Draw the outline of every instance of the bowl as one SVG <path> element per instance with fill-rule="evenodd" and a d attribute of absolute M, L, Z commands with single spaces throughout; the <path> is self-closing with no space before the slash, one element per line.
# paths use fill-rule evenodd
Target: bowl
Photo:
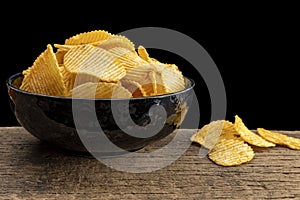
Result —
<path fill-rule="evenodd" d="M 49 96 L 27 92 L 19 89 L 23 79 L 22 73 L 17 73 L 8 78 L 6 82 L 9 98 L 9 102 L 12 110 L 18 122 L 31 134 L 42 141 L 70 151 L 81 152 L 89 152 L 93 151 L 105 155 L 109 155 L 124 151 L 129 152 L 138 150 L 169 135 L 174 131 L 179 128 L 189 108 L 190 103 L 192 100 L 192 89 L 194 86 L 194 80 L 184 77 L 186 85 L 184 90 L 174 93 L 163 95 L 138 98 L 116 99 L 91 99 Z M 157 132 L 152 135 L 153 130 Z M 105 145 L 109 143 L 114 145 Z M 130 133 L 131 129 L 134 134 Z M 110 148 L 113 146 L 117 148 Z"/>

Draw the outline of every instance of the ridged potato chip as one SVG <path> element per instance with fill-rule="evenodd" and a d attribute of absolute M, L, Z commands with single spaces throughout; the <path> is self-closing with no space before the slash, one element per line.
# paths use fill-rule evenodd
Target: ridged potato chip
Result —
<path fill-rule="evenodd" d="M 177 65 L 173 64 L 169 64 L 160 62 L 156 59 L 149 56 L 149 54 L 145 48 L 141 45 L 139 46 L 138 47 L 138 53 L 141 58 L 149 63 L 155 64 L 156 69 L 155 70 L 160 73 L 162 72 L 165 67 L 169 67 L 175 69 L 175 70 L 179 70 Z"/>
<path fill-rule="evenodd" d="M 130 41 L 127 37 L 120 35 L 115 35 L 103 41 L 96 44 L 93 44 L 97 47 L 102 48 L 108 51 L 119 59 L 122 64 L 126 70 L 132 69 L 132 68 L 140 65 L 147 64 L 147 62 L 146 62 L 140 58 L 135 50 L 135 46 L 133 42 Z"/>
<path fill-rule="evenodd" d="M 280 146 L 285 146 L 292 149 L 299 150 L 300 150 L 300 139 L 289 136 L 276 132 L 264 129 L 265 128 L 257 128 L 257 131 L 260 136 L 269 141 L 275 144 L 282 145 Z"/>
<path fill-rule="evenodd" d="M 65 69 L 65 66 L 61 66 L 60 69 L 62 70 L 60 70 L 63 76 L 63 81 L 66 88 L 67 93 L 75 87 L 82 84 L 89 82 L 91 82 L 95 83 L 99 82 L 99 78 L 98 77 L 93 75 L 93 74 L 84 73 L 80 73 L 70 72 Z"/>
<path fill-rule="evenodd" d="M 40 66 L 31 68 L 23 71 L 25 76 L 24 81 L 20 89 L 31 91 L 42 94 L 46 94 L 58 96 L 69 96 L 75 89 L 79 90 L 88 89 L 87 86 L 93 87 L 97 84 L 113 83 L 126 87 L 125 89 L 131 93 L 131 97 L 142 97 L 166 94 L 179 91 L 185 88 L 185 84 L 182 73 L 175 64 L 160 63 L 157 59 L 150 57 L 146 49 L 140 45 L 136 51 L 135 44 L 126 37 L 122 35 L 116 35 L 104 30 L 96 30 L 92 31 L 80 33 L 66 39 L 64 44 L 54 44 L 56 51 L 51 48 L 51 55 L 49 50 L 44 56 L 47 61 L 42 62 L 42 58 L 36 59 L 40 61 L 33 64 Z M 90 95 L 83 93 L 77 93 L 82 94 L 83 98 Z M 53 65 L 48 70 L 47 65 Z M 40 73 L 44 74 L 41 76 L 35 75 Z M 54 78 L 57 82 L 51 82 Z M 41 77 L 46 78 L 41 81 Z M 98 97 L 102 97 L 99 93 Z M 96 86 L 101 88 L 102 86 Z"/>
<path fill-rule="evenodd" d="M 80 45 L 72 45 L 58 44 L 54 44 L 54 47 L 58 49 L 59 50 L 68 52 L 66 51 L 68 51 L 72 48 Z"/>
<path fill-rule="evenodd" d="M 285 146 L 293 149 L 300 150 L 300 138 L 297 138 L 285 135 L 278 132 L 267 130 L 263 128 L 257 128 L 257 134 L 248 129 L 238 115 L 235 115 L 235 123 L 225 120 L 216 120 L 209 123 L 205 125 L 194 134 L 190 139 L 193 142 L 200 144 L 201 146 L 205 147 L 204 151 L 199 151 L 201 156 L 204 152 L 207 157 L 214 162 L 219 165 L 226 166 L 233 166 L 242 164 L 251 160 L 254 158 L 254 151 L 251 147 L 251 145 L 261 147 L 273 147 L 277 145 Z"/>
<path fill-rule="evenodd" d="M 149 76 L 153 86 L 153 94 L 151 95 L 159 95 L 166 94 L 168 93 L 165 86 L 162 82 L 161 74 L 156 72 L 155 70 L 149 73 Z"/>
<path fill-rule="evenodd" d="M 158 94 L 157 90 L 157 86 L 156 73 L 154 71 L 150 71 L 152 72 L 149 72 L 149 77 L 151 81 L 152 85 L 152 91 L 153 91 L 151 95 L 150 93 L 151 97 L 153 95 L 157 95 Z"/>
<path fill-rule="evenodd" d="M 102 81 L 111 82 L 117 82 L 126 75 L 126 72 L 122 65 L 116 60 L 114 56 L 107 51 L 103 49 L 95 47 L 91 45 L 81 45 L 70 49 L 64 56 L 64 65 L 67 71 L 74 73 L 81 73 L 92 74 Z"/>
<path fill-rule="evenodd" d="M 26 70 L 23 71 L 24 78 L 20 87 L 20 89 L 30 92 L 47 95 L 56 96 L 65 96 L 65 87 L 63 83 L 62 77 L 56 57 L 56 56 L 51 45 L 48 43 L 46 50 L 40 54 L 34 62 L 32 66 Z"/>
<path fill-rule="evenodd" d="M 127 71 L 138 66 L 149 64 L 147 62 L 142 59 L 137 55 L 136 51 L 127 49 L 122 47 L 115 47 L 108 50 L 108 51 L 116 57 L 124 67 L 126 70 Z"/>
<path fill-rule="evenodd" d="M 255 146 L 262 147 L 272 147 L 276 146 L 275 144 L 266 140 L 257 134 L 248 129 L 243 122 L 241 118 L 237 115 L 235 115 L 235 120 L 234 125 L 236 130 L 239 134 L 246 142 Z"/>
<path fill-rule="evenodd" d="M 55 53 L 56 59 L 59 65 L 62 65 L 63 63 L 64 55 L 68 52 L 66 50 L 58 49 Z"/>
<path fill-rule="evenodd" d="M 169 67 L 165 67 L 161 74 L 162 84 L 163 84 L 165 88 L 167 93 L 171 93 L 183 90 L 185 87 L 184 79 L 181 71 L 179 71 Z"/>
<path fill-rule="evenodd" d="M 142 83 L 146 81 L 149 81 L 147 82 L 151 83 L 151 80 L 148 80 L 148 76 L 149 72 L 153 71 L 153 67 L 151 65 L 147 64 L 148 65 L 141 65 L 133 68 L 127 71 L 126 70 L 126 75 L 123 77 L 128 80 L 132 80 L 141 84 Z"/>
<path fill-rule="evenodd" d="M 209 122 L 211 123 L 205 125 L 200 129 L 190 138 L 192 142 L 195 142 L 203 146 L 208 149 L 212 149 L 216 143 L 217 142 L 221 139 L 234 139 L 241 140 L 241 138 L 239 137 L 237 132 L 234 127 L 233 123 L 227 120 L 216 120 L 216 121 Z"/>
<path fill-rule="evenodd" d="M 108 83 L 104 82 L 94 83 L 89 82 L 80 85 L 76 87 L 69 92 L 69 96 L 71 96 L 77 98 L 131 98 L 132 96 L 131 92 L 122 86 L 122 85 L 114 83 Z"/>
<path fill-rule="evenodd" d="M 130 80 L 125 79 L 121 79 L 121 83 L 125 88 L 129 90 L 134 98 L 146 96 L 147 95 L 145 91 L 141 85 L 137 82 Z"/>
<path fill-rule="evenodd" d="M 208 154 L 209 159 L 216 163 L 216 164 L 224 166 L 236 166 L 250 161 L 254 158 L 255 154 L 252 148 L 248 144 L 243 141 L 235 139 L 221 139 Z"/>
<path fill-rule="evenodd" d="M 104 30 L 93 30 L 95 31 L 86 32 L 78 34 L 69 38 L 65 40 L 65 44 L 68 45 L 76 45 L 89 44 L 99 42 L 107 39 L 113 36 L 112 35 L 112 34 Z"/>
<path fill-rule="evenodd" d="M 219 120 L 211 122 L 207 125 L 206 125 L 199 130 L 198 129 L 197 133 L 192 136 L 191 139 L 194 142 L 196 142 L 205 147 L 208 149 L 212 149 L 215 145 L 219 139 L 221 135 L 222 130 L 224 126 L 224 122 L 226 122 L 222 120 Z"/>
<path fill-rule="evenodd" d="M 72 89 L 73 89 L 75 81 L 76 75 L 76 73 L 72 73 L 67 71 L 63 65 L 61 66 L 59 67 L 61 68 L 59 68 L 62 75 L 63 84 L 64 84 L 66 90 L 66 94 L 68 94 L 68 92 Z"/>
<path fill-rule="evenodd" d="M 106 50 L 109 50 L 114 48 L 119 47 L 126 49 L 130 51 L 135 51 L 135 47 L 134 43 L 127 38 L 127 37 L 120 35 L 112 35 L 114 36 L 107 38 L 109 39 L 103 40 L 97 43 L 93 43 L 94 46 L 102 48 Z"/>
<path fill-rule="evenodd" d="M 148 62 L 152 62 L 153 60 L 152 61 L 147 51 L 144 47 L 140 45 L 139 47 L 138 45 L 138 55 L 144 60 Z"/>

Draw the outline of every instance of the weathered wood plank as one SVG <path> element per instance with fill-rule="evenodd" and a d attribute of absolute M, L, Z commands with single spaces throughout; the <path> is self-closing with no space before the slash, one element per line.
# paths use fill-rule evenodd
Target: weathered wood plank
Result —
<path fill-rule="evenodd" d="M 92 157 L 76 156 L 45 144 L 32 136 L 21 127 L 1 127 L 0 132 L 0 199 L 7 199 L 286 199 L 300 199 L 300 151 L 288 149 L 284 147 L 267 148 L 255 148 L 255 157 L 251 162 L 235 167 L 224 167 L 216 165 L 206 158 L 199 158 L 199 145 L 192 144 L 186 152 L 180 158 L 170 165 L 162 169 L 146 173 L 126 173 L 108 167 Z M 149 151 L 164 145 L 169 138 L 142 150 Z M 282 131 L 283 133 L 300 138 L 300 131 Z M 123 165 L 133 165 L 125 160 Z"/>

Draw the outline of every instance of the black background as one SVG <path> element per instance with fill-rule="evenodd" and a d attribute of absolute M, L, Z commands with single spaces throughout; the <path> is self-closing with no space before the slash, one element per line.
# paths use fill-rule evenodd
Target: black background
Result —
<path fill-rule="evenodd" d="M 1 14 L 2 28 L 1 85 L 1 100 L 0 109 L 1 115 L 0 126 L 14 126 L 18 124 L 9 106 L 5 80 L 11 75 L 29 67 L 40 53 L 45 50 L 47 44 L 64 43 L 65 39 L 78 33 L 95 30 L 106 30 L 112 33 L 118 33 L 129 29 L 141 27 L 162 27 L 172 29 L 187 35 L 197 41 L 209 54 L 219 69 L 225 85 L 227 97 L 227 113 L 226 118 L 230 121 L 234 120 L 234 115 L 238 114 L 249 128 L 262 127 L 272 129 L 299 130 L 300 126 L 298 114 L 300 110 L 299 83 L 299 74 L 297 68 L 299 68 L 299 15 L 295 5 L 236 5 L 228 9 L 222 6 L 217 10 L 215 6 L 193 5 L 186 7 L 180 5 L 177 10 L 171 5 L 163 9 L 160 4 L 148 5 L 150 4 L 140 5 L 130 11 L 117 4 L 108 6 L 95 5 L 83 6 L 83 1 L 77 9 L 64 8 L 59 4 L 52 2 L 52 6 L 48 5 L 40 5 L 33 9 L 25 9 L 20 3 L 16 6 L 12 5 L 3 8 L 6 12 Z M 200 106 L 201 114 L 201 124 L 209 123 L 210 115 L 210 101 L 208 91 L 205 84 L 189 63 L 180 57 L 167 52 L 149 49 L 150 56 L 169 63 L 176 63 L 184 74 L 196 80 L 196 93 L 201 102 Z M 117 6 L 122 11 L 116 11 Z"/>

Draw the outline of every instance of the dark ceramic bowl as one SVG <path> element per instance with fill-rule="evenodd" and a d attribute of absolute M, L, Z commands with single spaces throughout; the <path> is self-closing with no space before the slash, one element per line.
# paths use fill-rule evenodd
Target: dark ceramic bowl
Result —
<path fill-rule="evenodd" d="M 109 148 L 96 148 L 95 147 L 99 146 L 99 141 L 104 143 L 111 142 L 119 148 L 128 151 L 134 151 L 142 148 L 169 135 L 176 129 L 178 129 L 183 119 L 181 113 L 186 113 L 192 99 L 192 89 L 194 86 L 194 81 L 185 77 L 186 85 L 186 89 L 182 91 L 170 94 L 164 95 L 141 98 L 121 99 L 92 99 L 70 98 L 41 95 L 27 92 L 19 89 L 23 79 L 23 75 L 19 73 L 8 78 L 6 83 L 8 88 L 9 100 L 12 109 L 18 122 L 30 133 L 41 140 L 68 150 L 79 152 L 89 152 L 93 151 L 105 154 L 115 153 Z M 157 133 L 149 137 L 143 137 L 149 127 L 159 126 L 159 123 L 161 127 Z M 139 127 L 137 133 L 142 137 L 135 137 L 122 129 L 126 128 L 130 130 L 133 123 Z M 113 115 L 112 105 L 121 110 L 127 108 L 127 112 L 122 112 L 125 116 L 119 115 L 116 121 Z M 161 112 L 156 112 L 155 109 L 149 109 L 154 106 L 164 107 L 166 117 L 164 121 L 159 121 L 162 117 Z M 90 141 L 88 149 L 85 143 Z M 101 134 L 106 137 L 101 139 Z"/>

